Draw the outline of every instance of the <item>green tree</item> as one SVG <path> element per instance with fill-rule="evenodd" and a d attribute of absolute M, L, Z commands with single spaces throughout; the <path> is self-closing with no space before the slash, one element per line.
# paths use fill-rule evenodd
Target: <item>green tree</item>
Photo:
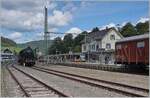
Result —
<path fill-rule="evenodd" d="M 133 26 L 129 21 L 126 25 L 121 28 L 121 34 L 125 37 L 127 37 L 137 35 L 137 32 L 134 26 Z"/>
<path fill-rule="evenodd" d="M 49 54 L 56 54 L 56 52 L 59 53 L 57 52 L 61 53 L 65 53 L 66 52 L 63 42 L 60 37 L 56 37 L 58 38 L 55 38 L 53 43 L 49 49 Z"/>
<path fill-rule="evenodd" d="M 136 26 L 135 27 L 138 33 L 139 34 L 143 34 L 149 32 L 149 22 L 148 21 L 144 23 L 140 23 L 136 24 Z"/>
<path fill-rule="evenodd" d="M 74 38 L 74 52 L 81 52 L 81 41 L 84 40 L 85 37 L 87 33 L 88 32 L 84 31 L 80 34 L 78 35 Z"/>
<path fill-rule="evenodd" d="M 81 45 L 76 45 L 73 50 L 75 52 L 81 52 Z"/>
<path fill-rule="evenodd" d="M 100 28 L 96 27 L 94 28 L 93 28 L 92 32 L 96 32 L 100 30 L 98 29 Z"/>
<path fill-rule="evenodd" d="M 65 52 L 67 53 L 71 50 L 73 49 L 73 35 L 71 34 L 66 34 L 64 37 L 63 41 L 64 43 Z"/>
<path fill-rule="evenodd" d="M 79 45 L 81 45 L 81 41 L 86 37 L 84 36 L 88 33 L 85 31 L 84 30 L 81 34 L 77 35 L 74 39 L 74 46 Z"/>

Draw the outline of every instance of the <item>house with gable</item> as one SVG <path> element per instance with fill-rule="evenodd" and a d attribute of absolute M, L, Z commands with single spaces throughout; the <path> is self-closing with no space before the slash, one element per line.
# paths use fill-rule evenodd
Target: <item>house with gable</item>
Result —
<path fill-rule="evenodd" d="M 82 53 L 86 55 L 86 59 L 87 59 L 91 62 L 99 62 L 107 64 L 109 63 L 113 63 L 114 61 L 114 57 L 115 45 L 116 41 L 117 41 L 122 38 L 124 37 L 113 27 L 112 28 L 108 28 L 101 30 L 93 32 L 89 32 L 85 37 L 83 41 L 82 39 Z"/>

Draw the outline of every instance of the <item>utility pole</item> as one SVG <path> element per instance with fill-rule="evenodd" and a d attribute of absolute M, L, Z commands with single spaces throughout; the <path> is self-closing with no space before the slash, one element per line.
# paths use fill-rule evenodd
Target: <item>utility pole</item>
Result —
<path fill-rule="evenodd" d="M 89 44 L 88 47 L 85 48 L 88 48 L 87 50 L 88 62 L 89 64 L 89 58 L 90 60 L 89 54 L 90 48 L 89 50 Z M 85 46 L 87 41 L 87 39 L 86 41 L 87 37 L 87 34 L 85 34 Z"/>

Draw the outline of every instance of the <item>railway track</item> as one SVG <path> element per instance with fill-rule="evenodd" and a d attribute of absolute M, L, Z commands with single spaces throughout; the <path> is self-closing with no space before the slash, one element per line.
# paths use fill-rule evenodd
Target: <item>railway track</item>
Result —
<path fill-rule="evenodd" d="M 34 66 L 34 67 L 31 68 L 38 70 L 39 71 L 40 71 L 55 75 L 65 78 L 69 79 L 83 83 L 93 86 L 94 86 L 110 90 L 111 91 L 112 91 L 124 94 L 125 95 L 136 97 L 145 97 L 149 95 L 149 90 L 147 89 L 136 87 L 128 85 L 117 83 L 112 82 L 98 79 L 88 77 L 84 76 L 82 76 L 78 75 L 65 72 L 54 70 L 46 68 Z"/>
<path fill-rule="evenodd" d="M 51 64 L 65 66 L 72 67 L 81 68 L 88 69 L 101 70 L 115 72 L 125 73 L 132 74 L 143 75 L 147 75 L 145 76 L 149 75 L 149 71 L 147 70 L 141 70 L 139 71 L 140 70 L 136 68 L 132 68 L 132 69 L 128 67 L 124 67 L 114 66 L 108 66 L 110 65 L 104 66 L 95 65 L 91 64 L 93 65 L 87 64 L 79 64 L 71 63 L 73 64 L 69 63 L 57 63 L 53 64 L 55 63 L 49 63 Z"/>
<path fill-rule="evenodd" d="M 34 77 L 26 73 L 18 68 L 13 66 L 12 67 L 8 67 L 7 65 L 7 70 L 8 70 L 12 77 L 17 83 L 20 87 L 22 91 L 24 94 L 24 96 L 29 97 L 68 97 L 68 95 L 58 90 L 57 90 L 54 88 L 48 85 Z"/>

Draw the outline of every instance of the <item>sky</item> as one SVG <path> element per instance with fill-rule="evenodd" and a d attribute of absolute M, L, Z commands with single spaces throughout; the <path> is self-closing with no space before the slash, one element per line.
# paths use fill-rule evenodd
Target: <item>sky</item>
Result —
<path fill-rule="evenodd" d="M 107 27 L 112 27 L 117 25 L 124 26 L 127 22 L 131 22 L 134 26 L 135 25 L 140 22 L 144 22 L 149 19 L 148 12 L 149 4 L 148 0 L 142 1 L 87 1 L 73 0 L 75 1 L 63 0 L 56 1 L 48 0 L 1 0 L 1 10 L 0 8 L 1 13 L 0 17 L 1 21 L 1 29 L 0 33 L 2 37 L 3 36 L 11 39 L 18 43 L 23 43 L 35 40 L 40 40 L 44 38 L 43 36 L 44 26 L 44 7 L 45 5 L 48 9 L 48 31 L 53 32 L 60 32 L 65 34 L 52 34 L 50 35 L 50 39 L 54 39 L 54 38 L 59 36 L 63 38 L 63 36 L 67 33 L 75 33 L 79 34 L 83 31 L 89 31 L 93 28 L 96 27 L 100 27 L 98 28 L 103 29 Z"/>

